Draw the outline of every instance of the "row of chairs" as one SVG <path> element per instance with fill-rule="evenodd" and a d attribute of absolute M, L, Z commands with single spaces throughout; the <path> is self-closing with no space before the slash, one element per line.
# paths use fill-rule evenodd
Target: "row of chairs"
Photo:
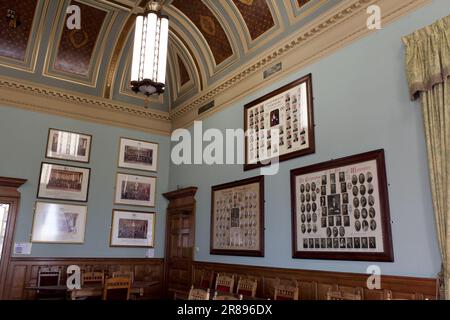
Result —
<path fill-rule="evenodd" d="M 209 288 L 205 290 L 205 289 L 194 288 L 194 286 L 192 286 L 189 292 L 188 300 L 210 300 L 210 290 Z M 221 294 L 217 291 L 215 291 L 214 295 L 212 300 L 243 300 L 243 296 L 244 295 L 240 294 L 237 296 L 232 295 L 228 294 Z"/>
<path fill-rule="evenodd" d="M 236 291 L 236 295 L 232 295 L 236 276 L 232 274 L 218 273 L 216 277 L 214 288 L 215 292 L 213 299 L 228 300 L 239 300 L 236 296 L 241 297 L 250 297 L 255 298 L 257 287 L 257 278 L 247 276 L 239 277 Z M 283 282 L 278 278 L 274 288 L 273 300 L 299 300 L 299 287 L 296 280 L 292 280 Z M 192 287 L 188 299 L 198 300 L 210 299 L 210 293 L 214 277 L 214 272 L 206 270 L 202 274 L 200 280 L 200 287 L 196 288 Z M 334 290 L 330 288 L 327 292 L 326 296 L 327 300 L 363 300 L 363 296 L 362 289 L 356 289 L 353 293 L 339 290 Z M 391 290 L 384 289 L 383 294 L 384 300 L 403 300 L 401 299 L 394 299 Z M 229 297 L 227 294 L 231 294 Z"/>
<path fill-rule="evenodd" d="M 256 277 L 244 276 L 239 277 L 237 284 L 235 295 L 233 290 L 236 276 L 232 274 L 218 273 L 216 277 L 214 288 L 214 300 L 241 300 L 245 297 L 250 298 L 256 298 L 257 284 L 258 284 Z M 214 276 L 214 272 L 206 272 L 202 274 L 200 281 L 200 287 L 198 288 L 191 287 L 188 299 L 191 300 L 208 300 L 210 297 L 210 292 Z M 282 284 L 279 279 L 278 282 L 275 286 L 274 296 L 274 300 L 298 300 L 299 290 L 296 280 L 293 285 L 287 284 Z"/>
<path fill-rule="evenodd" d="M 81 284 L 82 288 L 95 286 L 104 288 L 102 298 L 105 300 L 129 300 L 131 288 L 134 280 L 134 273 L 131 271 L 117 271 L 112 273 L 111 277 L 107 276 L 104 271 L 82 271 L 81 276 Z M 64 284 L 61 283 L 62 273 L 62 268 L 58 267 L 43 267 L 39 269 L 37 283 L 37 288 L 46 288 L 57 287 Z M 56 298 L 60 293 L 59 291 L 45 290 L 41 290 L 37 296 L 38 299 Z"/>

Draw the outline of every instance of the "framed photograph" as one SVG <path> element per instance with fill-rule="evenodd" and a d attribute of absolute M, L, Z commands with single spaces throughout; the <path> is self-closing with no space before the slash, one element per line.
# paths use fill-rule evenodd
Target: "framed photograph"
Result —
<path fill-rule="evenodd" d="M 119 158 L 119 162 L 118 167 L 123 168 L 132 169 L 145 171 L 156 172 L 158 163 L 158 144 L 156 143 L 143 141 L 124 138 L 121 138 L 120 141 Z"/>
<path fill-rule="evenodd" d="M 244 106 L 244 129 L 246 133 L 245 144 L 245 158 L 244 171 L 250 170 L 270 164 L 270 160 L 277 157 L 280 162 L 313 153 L 315 152 L 314 124 L 313 111 L 312 77 L 310 74 L 291 83 Z"/>
<path fill-rule="evenodd" d="M 116 185 L 115 204 L 126 205 L 155 207 L 156 183 L 156 177 L 151 177 L 118 173 L 116 181 Z"/>
<path fill-rule="evenodd" d="M 72 201 L 87 202 L 88 198 L 89 183 L 90 177 L 90 169 L 81 167 L 67 166 L 43 162 L 41 167 L 38 190 L 37 197 L 43 199 L 50 199 Z"/>
<path fill-rule="evenodd" d="M 378 150 L 314 165 L 291 171 L 292 227 L 293 258 L 374 261 L 393 262 L 394 258 L 391 231 L 388 192 L 386 174 L 384 150 Z"/>
<path fill-rule="evenodd" d="M 110 245 L 112 247 L 145 247 L 152 248 L 154 247 L 155 213 L 140 212 L 132 211 L 113 210 L 112 224 L 111 228 Z"/>
<path fill-rule="evenodd" d="M 78 162 L 89 163 L 90 159 L 92 137 L 91 135 L 65 131 L 54 129 L 49 129 L 46 153 L 46 158 L 65 160 Z"/>
<path fill-rule="evenodd" d="M 63 243 L 80 244 L 84 243 L 86 219 L 87 219 L 87 206 L 83 205 L 77 205 L 56 203 L 36 202 L 33 224 L 31 242 L 52 243 Z"/>
<path fill-rule="evenodd" d="M 260 176 L 244 180 L 212 187 L 211 210 L 211 228 L 210 253 L 218 255 L 255 256 L 260 257 L 264 257 L 264 176 Z"/>

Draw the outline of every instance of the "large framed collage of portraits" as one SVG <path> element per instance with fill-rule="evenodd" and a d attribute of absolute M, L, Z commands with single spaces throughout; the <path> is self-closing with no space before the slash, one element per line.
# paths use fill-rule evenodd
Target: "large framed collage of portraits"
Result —
<path fill-rule="evenodd" d="M 271 159 L 277 157 L 280 162 L 315 152 L 314 124 L 313 111 L 312 76 L 309 74 L 254 101 L 244 106 L 244 129 L 247 134 L 245 141 L 245 158 L 244 171 L 251 170 L 269 164 Z"/>
<path fill-rule="evenodd" d="M 293 258 L 314 259 L 348 260 L 393 262 L 393 250 L 390 223 L 389 202 L 386 175 L 384 150 L 374 151 L 297 169 L 291 170 L 292 226 Z"/>
<path fill-rule="evenodd" d="M 210 253 L 220 255 L 251 256 L 264 257 L 264 175 L 252 178 L 212 187 L 211 212 L 211 224 Z"/>

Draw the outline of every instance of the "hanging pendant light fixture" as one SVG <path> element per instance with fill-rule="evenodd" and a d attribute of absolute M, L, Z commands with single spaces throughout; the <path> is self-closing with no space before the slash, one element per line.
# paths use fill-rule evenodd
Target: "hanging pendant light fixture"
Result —
<path fill-rule="evenodd" d="M 133 55 L 131 78 L 131 86 L 133 91 L 137 93 L 141 92 L 147 96 L 154 95 L 158 95 L 164 93 L 165 87 L 166 70 L 168 43 L 169 20 L 167 16 L 161 14 L 161 4 L 156 1 L 150 1 L 146 6 L 144 14 L 137 16 L 136 21 Z"/>

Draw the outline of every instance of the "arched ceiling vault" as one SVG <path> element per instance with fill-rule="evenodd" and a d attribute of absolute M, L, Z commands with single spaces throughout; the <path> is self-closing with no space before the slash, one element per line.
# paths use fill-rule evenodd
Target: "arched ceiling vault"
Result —
<path fill-rule="evenodd" d="M 236 73 L 253 59 L 294 34 L 298 28 L 314 19 L 342 1 L 336 0 L 162 0 L 164 13 L 170 17 L 170 31 L 167 84 L 170 88 L 163 96 L 147 99 L 132 92 L 128 85 L 131 61 L 135 15 L 143 10 L 146 0 L 1 0 L 0 12 L 15 12 L 18 24 L 12 27 L 6 19 L 1 20 L 0 41 L 0 74 L 49 86 L 133 105 L 146 107 L 165 112 L 172 111 Z M 66 7 L 74 4 L 80 6 L 82 17 L 82 30 L 69 30 L 66 26 Z"/>

